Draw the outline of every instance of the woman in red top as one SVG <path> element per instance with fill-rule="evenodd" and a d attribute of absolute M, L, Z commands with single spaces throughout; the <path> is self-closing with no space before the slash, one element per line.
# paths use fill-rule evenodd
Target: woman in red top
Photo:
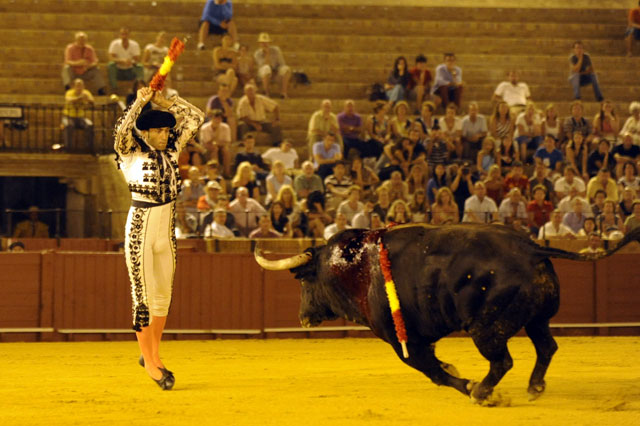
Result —
<path fill-rule="evenodd" d="M 551 202 L 545 200 L 546 192 L 546 188 L 542 185 L 536 185 L 533 190 L 533 200 L 528 203 L 527 208 L 529 219 L 529 227 L 532 233 L 537 235 L 540 227 L 544 226 L 544 224 L 550 220 L 550 215 L 554 208 Z"/>

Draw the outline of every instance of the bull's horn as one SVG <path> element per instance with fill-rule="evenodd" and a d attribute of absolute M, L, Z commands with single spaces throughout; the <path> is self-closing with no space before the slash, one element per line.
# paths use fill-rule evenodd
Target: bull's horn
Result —
<path fill-rule="evenodd" d="M 312 255 L 309 253 L 305 253 L 297 255 L 287 258 L 279 260 L 269 260 L 263 257 L 260 250 L 257 246 L 254 252 L 254 256 L 258 264 L 262 267 L 267 270 L 286 270 L 294 268 L 305 264 L 311 260 Z"/>

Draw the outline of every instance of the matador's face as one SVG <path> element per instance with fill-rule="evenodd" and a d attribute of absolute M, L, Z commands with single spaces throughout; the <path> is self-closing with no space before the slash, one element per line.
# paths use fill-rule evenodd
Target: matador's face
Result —
<path fill-rule="evenodd" d="M 157 150 L 162 150 L 166 149 L 168 141 L 170 131 L 170 127 L 165 127 L 161 128 L 152 128 L 147 131 L 146 139 L 149 145 L 150 145 Z"/>

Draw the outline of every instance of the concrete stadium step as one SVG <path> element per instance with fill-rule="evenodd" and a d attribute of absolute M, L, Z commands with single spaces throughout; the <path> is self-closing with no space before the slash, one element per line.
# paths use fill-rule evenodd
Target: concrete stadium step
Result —
<path fill-rule="evenodd" d="M 400 4 L 378 5 L 348 4 L 306 4 L 302 2 L 285 2 L 279 3 L 235 0 L 233 13 L 237 16 L 265 17 L 278 18 L 284 16 L 300 18 L 312 18 L 320 16 L 330 16 L 343 19 L 369 19 L 373 17 L 383 17 L 393 20 L 456 20 L 460 21 L 541 22 L 608 23 L 626 22 L 626 10 L 613 8 L 552 8 L 523 6 L 519 8 L 487 7 L 440 7 L 406 6 Z M 60 13 L 89 14 L 108 14 L 117 11 L 122 14 L 130 14 L 170 16 L 194 16 L 199 19 L 202 8 L 202 0 L 165 0 L 154 2 L 146 1 L 116 0 L 97 1 L 85 0 L 51 0 L 25 1 L 1 0 L 0 10 L 13 12 L 30 13 L 43 11 Z"/>

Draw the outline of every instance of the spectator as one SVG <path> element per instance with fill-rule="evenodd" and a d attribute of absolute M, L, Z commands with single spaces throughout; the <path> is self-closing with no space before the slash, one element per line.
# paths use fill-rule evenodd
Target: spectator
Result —
<path fill-rule="evenodd" d="M 433 94 L 439 94 L 442 105 L 446 108 L 450 102 L 454 103 L 459 110 L 461 101 L 464 84 L 462 78 L 462 71 L 460 67 L 456 65 L 456 57 L 454 53 L 444 53 L 444 62 L 436 67 L 435 72 L 435 80 L 431 92 Z"/>
<path fill-rule="evenodd" d="M 515 70 L 510 70 L 507 75 L 509 80 L 500 83 L 495 90 L 493 96 L 493 100 L 498 102 L 502 101 L 506 102 L 514 115 L 517 115 L 524 110 L 527 103 L 531 100 L 531 96 L 529 88 L 527 84 L 523 82 L 519 82 L 519 73 Z"/>
<path fill-rule="evenodd" d="M 86 109 L 94 106 L 94 99 L 90 92 L 84 88 L 84 81 L 78 77 L 73 83 L 73 88 L 69 89 L 65 94 L 65 106 L 63 110 L 62 122 L 64 137 L 64 145 L 69 149 L 72 147 L 75 130 L 80 129 L 84 130 L 85 146 L 93 154 L 93 132 L 94 128 L 93 123 L 88 117 L 91 112 Z"/>
<path fill-rule="evenodd" d="M 567 161 L 576 171 L 576 173 L 584 179 L 589 180 L 589 175 L 587 165 L 587 161 L 589 156 L 587 143 L 583 141 L 585 140 L 581 131 L 576 131 L 571 135 L 568 136 L 571 138 L 566 145 L 565 150 L 566 148 Z"/>
<path fill-rule="evenodd" d="M 8 248 L 8 251 L 13 253 L 17 253 L 24 252 L 25 248 L 24 244 L 20 241 L 15 241 L 10 244 Z"/>
<path fill-rule="evenodd" d="M 586 217 L 583 224 L 583 228 L 576 234 L 576 237 L 580 239 L 584 239 L 586 238 L 593 233 L 597 234 L 596 230 L 597 230 L 595 219 L 594 217 Z"/>
<path fill-rule="evenodd" d="M 237 75 L 241 86 L 244 87 L 247 83 L 251 82 L 255 84 L 256 69 L 256 65 L 255 61 L 253 57 L 248 51 L 248 46 L 244 44 L 239 47 L 237 60 L 238 64 Z"/>
<path fill-rule="evenodd" d="M 278 193 L 276 200 L 282 204 L 285 214 L 287 215 L 288 221 L 294 237 L 302 237 L 308 234 L 309 226 L 309 220 L 306 214 L 301 209 L 298 204 L 293 188 L 289 185 L 283 185 Z"/>
<path fill-rule="evenodd" d="M 472 196 L 474 178 L 472 176 L 469 164 L 464 162 L 462 165 L 452 164 L 450 168 L 450 174 L 454 177 L 449 186 L 454 196 L 455 201 L 458 207 L 458 211 L 460 212 L 460 220 L 464 212 L 465 201 Z"/>
<path fill-rule="evenodd" d="M 309 160 L 302 163 L 302 173 L 295 177 L 294 182 L 294 187 L 298 198 L 302 199 L 306 199 L 311 192 L 317 191 L 322 192 L 324 191 L 322 178 L 314 173 L 314 166 Z"/>
<path fill-rule="evenodd" d="M 183 239 L 198 237 L 198 224 L 196 215 L 189 215 L 183 202 L 178 201 L 176 204 L 175 223 L 175 235 L 177 239 Z"/>
<path fill-rule="evenodd" d="M 237 119 L 233 110 L 233 102 L 230 96 L 229 85 L 222 83 L 218 85 L 217 94 L 210 97 L 207 102 L 206 109 L 207 116 L 212 110 L 221 110 L 223 113 L 223 122 L 229 126 L 231 134 L 231 142 L 236 142 L 238 127 Z"/>
<path fill-rule="evenodd" d="M 418 190 L 426 190 L 428 181 L 427 172 L 424 167 L 423 163 L 416 163 L 411 166 L 410 171 L 406 180 L 408 187 L 408 194 L 414 194 Z"/>
<path fill-rule="evenodd" d="M 603 212 L 604 208 L 604 204 L 607 195 L 605 191 L 601 189 L 597 190 L 591 206 L 591 210 L 593 214 L 593 216 L 597 217 Z"/>
<path fill-rule="evenodd" d="M 259 184 L 256 178 L 255 172 L 250 162 L 246 161 L 242 161 L 237 168 L 236 173 L 231 182 L 232 192 L 237 194 L 239 188 L 245 188 L 253 199 L 259 199 L 260 195 Z"/>
<path fill-rule="evenodd" d="M 383 147 L 391 140 L 391 130 L 389 124 L 389 120 L 386 114 L 387 110 L 387 103 L 383 101 L 377 101 L 373 108 L 373 113 L 368 119 L 365 126 L 366 128 L 366 144 L 368 145 L 366 151 L 362 153 L 362 157 L 373 157 L 377 158 L 381 155 Z"/>
<path fill-rule="evenodd" d="M 514 161 L 510 173 L 507 174 L 504 181 L 504 193 L 510 193 L 511 190 L 516 187 L 520 189 L 522 195 L 526 198 L 528 198 L 530 192 L 529 189 L 529 180 L 527 176 L 523 174 L 523 170 L 524 171 L 522 162 L 518 161 Z"/>
<path fill-rule="evenodd" d="M 618 205 L 618 210 L 623 220 L 624 220 L 633 213 L 633 203 L 636 197 L 636 192 L 630 187 L 625 187 L 622 191 L 621 199 Z"/>
<path fill-rule="evenodd" d="M 605 251 L 602 247 L 602 240 L 599 234 L 595 232 L 588 233 L 588 246 L 580 250 L 579 253 L 584 254 L 592 254 L 601 253 Z"/>
<path fill-rule="evenodd" d="M 324 236 L 325 227 L 332 222 L 332 218 L 325 209 L 324 202 L 324 195 L 319 192 L 312 192 L 302 203 L 302 209 L 304 213 L 308 218 L 308 222 L 309 224 L 307 236 L 315 238 L 323 238 Z"/>
<path fill-rule="evenodd" d="M 574 236 L 572 230 L 562 223 L 563 216 L 562 212 L 558 210 L 554 210 L 551 215 L 551 220 L 545 223 L 539 231 L 538 234 L 538 239 L 541 240 L 560 239 L 573 238 Z"/>
<path fill-rule="evenodd" d="M 425 164 L 427 153 L 423 145 L 419 141 L 420 133 L 418 129 L 414 128 L 409 131 L 409 137 L 402 137 L 396 144 L 385 147 L 385 153 L 395 161 L 393 163 L 398 165 L 404 176 L 408 176 L 411 166 L 415 164 Z"/>
<path fill-rule="evenodd" d="M 591 207 L 588 201 L 580 195 L 575 187 L 571 187 L 566 195 L 558 202 L 557 208 L 566 214 L 574 210 L 573 204 L 575 200 L 579 200 L 582 205 L 582 211 L 586 217 L 592 216 L 592 212 Z"/>
<path fill-rule="evenodd" d="M 117 91 L 117 81 L 144 80 L 144 70 L 142 64 L 139 63 L 141 54 L 139 44 L 135 41 L 130 39 L 130 30 L 126 27 L 120 28 L 120 38 L 115 39 L 111 42 L 108 50 L 110 61 L 107 68 L 109 81 L 112 91 Z"/>
<path fill-rule="evenodd" d="M 379 178 L 372 169 L 364 165 L 362 159 L 355 155 L 352 159 L 350 174 L 354 184 L 358 185 L 362 190 L 362 199 L 372 194 L 375 187 L 379 182 Z"/>
<path fill-rule="evenodd" d="M 363 210 L 355 215 L 352 220 L 352 227 L 359 229 L 372 229 L 372 215 L 376 215 L 379 219 L 379 214 L 373 212 L 374 204 L 372 200 L 367 200 L 364 204 Z"/>
<path fill-rule="evenodd" d="M 611 199 L 606 199 L 603 204 L 602 212 L 596 218 L 596 222 L 602 234 L 608 239 L 613 231 L 620 231 L 624 234 L 624 222 L 620 216 L 616 212 L 616 202 Z"/>
<path fill-rule="evenodd" d="M 498 219 L 496 203 L 490 198 L 486 196 L 486 188 L 484 182 L 476 182 L 474 185 L 474 195 L 470 197 L 465 201 L 464 210 L 464 214 L 462 222 L 483 223 L 490 223 Z"/>
<path fill-rule="evenodd" d="M 377 195 L 377 202 L 374 206 L 374 211 L 380 218 L 382 222 L 386 222 L 386 217 L 390 207 L 391 201 L 388 188 L 383 186 L 379 186 L 376 191 Z"/>
<path fill-rule="evenodd" d="M 218 198 L 222 190 L 221 184 L 214 180 L 210 180 L 205 186 L 205 195 L 203 195 L 198 199 L 197 206 L 198 211 L 203 212 L 207 212 L 215 209 L 219 201 Z"/>
<path fill-rule="evenodd" d="M 406 201 L 402 199 L 396 199 L 391 205 L 387 214 L 387 218 L 386 219 L 387 225 L 395 225 L 406 224 L 412 221 L 410 209 Z"/>
<path fill-rule="evenodd" d="M 181 190 L 177 200 L 183 205 L 186 214 L 189 220 L 194 219 L 197 224 L 197 204 L 201 196 L 205 195 L 205 191 L 201 174 L 199 167 L 193 166 L 188 169 L 188 178 L 183 181 Z"/>
<path fill-rule="evenodd" d="M 553 205 L 544 198 L 547 196 L 547 190 L 544 185 L 538 185 L 533 188 L 533 199 L 528 203 L 527 207 L 528 217 L 529 215 L 528 224 L 531 233 L 537 235 L 539 231 L 550 218 L 551 213 L 554 209 Z M 562 221 L 562 216 L 560 215 L 558 220 Z"/>
<path fill-rule="evenodd" d="M 126 107 L 129 107 L 137 98 L 137 91 L 142 88 L 146 86 L 146 82 L 142 80 L 134 80 L 132 84 L 132 91 L 126 95 Z M 152 109 L 152 103 L 150 102 L 143 106 L 141 111 L 144 112 Z"/>
<path fill-rule="evenodd" d="M 219 84 L 224 84 L 228 85 L 230 94 L 234 92 L 238 84 L 238 79 L 237 75 L 238 63 L 237 59 L 238 55 L 237 51 L 233 47 L 233 40 L 231 36 L 226 33 L 222 38 L 222 44 L 213 49 L 213 69 L 216 76 L 216 82 Z"/>
<path fill-rule="evenodd" d="M 292 181 L 291 177 L 285 174 L 285 169 L 284 165 L 281 161 L 277 160 L 272 164 L 271 173 L 267 176 L 266 181 L 267 196 L 264 204 L 268 206 L 277 196 L 281 188 L 285 185 L 292 186 Z"/>
<path fill-rule="evenodd" d="M 324 99 L 321 104 L 321 108 L 312 114 L 308 124 L 308 143 L 309 153 L 313 152 L 313 145 L 324 140 L 327 133 L 333 133 L 342 151 L 343 145 L 342 138 L 339 133 L 340 128 L 339 127 L 337 117 L 332 111 L 332 102 L 328 99 Z"/>
<path fill-rule="evenodd" d="M 592 123 L 583 116 L 584 111 L 582 102 L 577 100 L 571 103 L 571 116 L 565 118 L 563 125 L 563 133 L 566 137 L 570 137 L 577 131 L 581 132 L 586 143 L 590 143 L 594 139 Z"/>
<path fill-rule="evenodd" d="M 543 139 L 542 136 L 542 123 L 533 103 L 530 102 L 526 107 L 524 112 L 520 113 L 517 118 L 515 124 L 516 129 L 514 134 L 514 138 L 518 143 L 522 163 L 527 163 L 527 149 L 536 151 Z"/>
<path fill-rule="evenodd" d="M 238 43 L 238 39 L 237 28 L 233 19 L 233 7 L 230 0 L 208 0 L 203 10 L 199 26 L 197 50 L 205 50 L 205 38 L 210 34 L 223 35 L 227 33 L 231 35 L 234 43 Z"/>
<path fill-rule="evenodd" d="M 87 34 L 81 31 L 76 33 L 74 42 L 66 46 L 64 64 L 62 72 L 62 79 L 65 90 L 69 90 L 73 81 L 80 78 L 91 91 L 95 92 L 99 95 L 105 95 L 105 85 L 103 77 L 98 67 L 98 58 L 93 47 L 87 43 Z"/>
<path fill-rule="evenodd" d="M 257 177 L 261 180 L 265 178 L 269 168 L 258 153 L 255 152 L 255 144 L 256 142 L 254 133 L 246 133 L 243 138 L 242 143 L 244 148 L 243 151 L 237 153 L 235 157 L 233 169 L 237 171 L 240 164 L 244 162 L 249 162 L 251 165 L 254 172 L 258 175 Z"/>
<path fill-rule="evenodd" d="M 412 76 L 409 71 L 406 59 L 403 55 L 395 59 L 392 71 L 390 73 L 386 83 L 385 83 L 384 87 L 386 91 L 387 99 L 393 104 L 406 99 L 407 91 L 411 82 Z"/>
<path fill-rule="evenodd" d="M 248 236 L 257 223 L 257 219 L 262 216 L 266 217 L 270 227 L 269 217 L 266 214 L 266 210 L 261 206 L 259 202 L 254 199 L 249 197 L 249 190 L 245 187 L 241 186 L 236 188 L 236 199 L 231 202 L 229 206 L 229 211 L 233 214 L 235 221 L 242 236 Z"/>
<path fill-rule="evenodd" d="M 403 101 L 400 101 L 395 104 L 394 109 L 394 115 L 391 119 L 389 123 L 392 137 L 396 139 L 402 137 L 407 137 L 412 124 L 409 113 L 409 106 L 407 102 Z"/>
<path fill-rule="evenodd" d="M 563 176 L 555 181 L 554 185 L 554 189 L 557 199 L 562 199 L 568 194 L 571 188 L 575 188 L 577 193 L 581 196 L 585 196 L 586 190 L 585 182 L 581 178 L 577 176 L 576 170 L 570 164 L 566 164 L 563 172 Z"/>
<path fill-rule="evenodd" d="M 407 183 L 402 180 L 402 175 L 400 171 L 393 171 L 390 176 L 390 179 L 383 182 L 382 186 L 388 189 L 390 199 L 392 202 L 398 199 L 404 200 L 405 201 L 409 198 L 408 187 Z"/>
<path fill-rule="evenodd" d="M 498 210 L 500 221 L 506 225 L 512 225 L 515 220 L 526 222 L 528 218 L 525 202 L 522 199 L 522 194 L 519 188 L 513 187 L 505 199 L 501 202 Z"/>
<path fill-rule="evenodd" d="M 426 193 L 428 198 L 429 203 L 434 204 L 436 196 L 439 189 L 447 185 L 446 174 L 446 170 L 444 164 L 436 164 L 434 168 L 434 172 L 432 177 L 428 180 Z"/>
<path fill-rule="evenodd" d="M 507 136 L 502 139 L 501 143 L 497 142 L 495 143 L 499 143 L 499 147 L 497 150 L 496 155 L 498 162 L 498 164 L 504 172 L 508 173 L 512 168 L 514 163 L 518 162 L 522 163 L 518 159 L 520 158 L 519 153 L 518 146 L 513 142 L 513 138 L 511 136 Z"/>
<path fill-rule="evenodd" d="M 220 173 L 220 167 L 218 162 L 214 160 L 209 160 L 204 167 L 204 180 L 208 182 L 211 181 L 216 181 L 221 187 L 222 194 L 227 192 L 227 185 L 224 179 Z"/>
<path fill-rule="evenodd" d="M 263 132 L 269 133 L 271 137 L 271 144 L 278 144 L 281 140 L 280 115 L 280 111 L 278 103 L 267 97 L 256 93 L 256 88 L 254 84 L 250 83 L 244 86 L 245 95 L 238 101 L 237 112 L 237 118 L 241 123 L 238 130 L 241 138 L 246 133 L 250 131 Z M 267 121 L 266 112 L 273 113 L 274 117 L 273 121 Z"/>
<path fill-rule="evenodd" d="M 210 110 L 207 114 L 211 119 L 201 126 L 199 133 L 199 141 L 206 150 L 207 161 L 214 160 L 223 165 L 224 175 L 231 176 L 231 152 L 230 148 L 231 142 L 231 129 L 223 120 L 224 112 L 218 108 L 214 110 Z"/>
<path fill-rule="evenodd" d="M 640 145 L 640 102 L 631 102 L 629 107 L 629 111 L 630 115 L 627 119 L 621 131 L 621 134 L 629 133 L 633 136 L 634 145 Z"/>
<path fill-rule="evenodd" d="M 613 155 L 610 150 L 610 143 L 605 139 L 603 139 L 598 142 L 598 148 L 590 153 L 587 160 L 587 172 L 590 177 L 592 177 L 597 174 L 599 170 L 604 169 L 602 168 L 615 170 L 616 163 Z"/>
<path fill-rule="evenodd" d="M 331 174 L 324 179 L 324 183 L 326 198 L 326 209 L 331 211 L 337 209 L 341 202 L 348 198 L 348 192 L 353 183 L 352 179 L 347 175 L 344 161 L 337 161 L 333 166 L 333 174 Z"/>
<path fill-rule="evenodd" d="M 201 224 L 201 234 L 205 236 L 207 225 L 211 226 L 214 220 L 215 210 L 222 209 L 225 213 L 224 218 L 222 223 L 232 232 L 235 237 L 240 236 L 240 232 L 237 228 L 234 215 L 229 211 L 229 197 L 225 194 L 220 194 L 218 197 L 218 201 L 213 211 L 210 212 L 204 215 Z"/>
<path fill-rule="evenodd" d="M 478 103 L 474 101 L 469 103 L 468 108 L 468 114 L 461 121 L 461 135 L 463 147 L 463 158 L 470 159 L 475 159 L 482 146 L 482 142 L 488 133 L 487 121 L 484 115 L 478 113 Z"/>
<path fill-rule="evenodd" d="M 504 180 L 501 173 L 499 165 L 494 164 L 489 168 L 487 177 L 484 181 L 487 196 L 496 202 L 496 206 L 501 204 L 504 194 Z"/>
<path fill-rule="evenodd" d="M 462 119 L 456 115 L 456 108 L 452 103 L 446 107 L 445 114 L 438 122 L 443 136 L 448 146 L 453 146 L 458 159 L 463 157 L 462 133 Z"/>
<path fill-rule="evenodd" d="M 236 235 L 226 226 L 227 212 L 224 208 L 218 207 L 214 210 L 213 221 L 212 223 L 206 225 L 204 229 L 204 238 L 232 238 Z"/>
<path fill-rule="evenodd" d="M 166 33 L 162 31 L 157 34 L 155 41 L 146 45 L 143 51 L 141 62 L 144 68 L 144 80 L 147 84 L 160 68 L 163 63 L 165 57 L 168 53 L 168 48 L 166 44 Z"/>
<path fill-rule="evenodd" d="M 446 164 L 451 154 L 452 153 L 456 152 L 457 147 L 452 139 L 447 139 L 441 130 L 438 119 L 434 119 L 434 124 L 426 140 L 426 153 L 428 165 L 431 170 L 433 170 L 437 164 Z"/>
<path fill-rule="evenodd" d="M 348 197 L 345 201 L 341 202 L 337 209 L 337 212 L 344 214 L 349 224 L 352 224 L 352 221 L 355 215 L 364 211 L 364 204 L 360 201 L 361 189 L 358 185 L 353 185 L 347 190 Z"/>
<path fill-rule="evenodd" d="M 410 69 L 409 73 L 411 77 L 408 87 L 408 90 L 415 94 L 416 102 L 416 111 L 420 111 L 423 106 L 423 102 L 425 99 L 425 95 L 429 97 L 431 86 L 432 76 L 427 66 L 427 57 L 420 53 L 415 59 L 415 66 Z"/>
<path fill-rule="evenodd" d="M 274 229 L 270 216 L 268 214 L 264 214 L 259 217 L 258 227 L 251 231 L 248 237 L 252 239 L 261 238 L 280 238 L 284 235 Z"/>
<path fill-rule="evenodd" d="M 597 175 L 590 179 L 587 185 L 587 197 L 589 201 L 593 201 L 597 191 L 601 189 L 605 192 L 607 198 L 611 200 L 618 200 L 618 185 L 616 185 L 616 181 L 611 178 L 611 172 L 607 169 L 603 168 L 599 170 Z"/>
<path fill-rule="evenodd" d="M 30 206 L 27 211 L 29 219 L 18 222 L 15 227 L 13 233 L 13 239 L 26 238 L 49 238 L 49 226 L 38 219 L 39 208 L 35 206 Z"/>
<path fill-rule="evenodd" d="M 551 102 L 545 109 L 544 118 L 542 122 L 542 136 L 545 137 L 548 135 L 552 136 L 557 143 L 562 140 L 561 136 L 562 128 L 558 114 L 557 108 Z"/>
<path fill-rule="evenodd" d="M 422 102 L 420 113 L 420 117 L 414 120 L 414 125 L 418 124 L 421 131 L 421 138 L 423 139 L 427 137 L 434 124 L 435 119 L 433 115 L 436 109 L 436 107 L 434 103 L 430 101 Z"/>
<path fill-rule="evenodd" d="M 336 141 L 336 135 L 332 132 L 328 132 L 320 142 L 316 142 L 313 146 L 314 165 L 316 169 L 316 173 L 323 179 L 330 175 L 336 164 L 343 159 L 340 146 Z"/>
<path fill-rule="evenodd" d="M 489 130 L 492 137 L 501 142 L 505 140 L 508 137 L 513 138 L 515 121 L 507 103 L 503 101 L 499 101 L 495 107 L 489 123 Z"/>
<path fill-rule="evenodd" d="M 577 234 L 583 227 L 586 216 L 582 200 L 578 196 L 572 200 L 572 211 L 565 213 L 562 220 L 563 224 L 569 228 L 573 232 L 571 233 Z"/>
<path fill-rule="evenodd" d="M 415 223 L 428 223 L 429 221 L 427 215 L 429 212 L 429 204 L 426 198 L 426 191 L 423 189 L 418 189 L 413 193 L 409 207 L 411 217 L 411 221 Z"/>
<path fill-rule="evenodd" d="M 361 137 L 363 130 L 363 125 L 361 116 L 355 112 L 355 105 L 353 100 L 349 99 L 344 102 L 344 110 L 337 115 L 337 121 L 340 129 L 340 133 L 342 138 L 345 156 L 349 157 L 350 151 L 352 149 L 356 151 L 360 157 L 369 157 L 379 155 L 377 149 L 373 154 L 369 152 L 370 145 L 363 141 Z"/>
<path fill-rule="evenodd" d="M 342 231 L 350 228 L 350 226 L 348 225 L 346 216 L 342 213 L 337 213 L 335 219 L 335 223 L 329 225 L 325 228 L 324 233 L 324 240 L 328 240 L 334 235 Z"/>
<path fill-rule="evenodd" d="M 637 167 L 634 163 L 630 162 L 624 163 L 622 177 L 619 178 L 618 183 L 620 187 L 624 188 L 629 187 L 638 193 L 640 190 L 640 176 L 638 178 Z"/>
<path fill-rule="evenodd" d="M 537 163 L 534 169 L 534 173 L 529 181 L 529 185 L 530 189 L 534 188 L 538 185 L 543 185 L 546 190 L 546 199 L 552 202 L 553 205 L 556 205 L 557 201 L 555 196 L 553 184 L 551 180 L 548 176 L 551 171 L 542 163 Z"/>
<path fill-rule="evenodd" d="M 273 201 L 273 202 L 269 211 L 269 217 L 271 222 L 271 226 L 273 230 L 274 230 L 283 236 L 289 238 L 291 238 L 293 235 L 291 224 L 287 215 L 285 211 L 283 203 L 279 201 Z"/>
<path fill-rule="evenodd" d="M 605 100 L 601 102 L 600 111 L 595 116 L 593 121 L 594 135 L 596 138 L 607 139 L 610 143 L 615 144 L 620 130 L 620 122 L 616 115 L 614 106 L 611 101 Z"/>
<path fill-rule="evenodd" d="M 544 140 L 543 145 L 538 148 L 535 153 L 534 156 L 536 163 L 541 162 L 548 168 L 553 171 L 559 171 L 563 161 L 563 156 L 560 150 L 555 147 L 555 140 L 551 135 L 547 135 Z"/>
<path fill-rule="evenodd" d="M 625 228 L 628 233 L 635 229 L 640 227 L 640 200 L 636 199 L 633 203 L 632 208 L 632 215 L 628 216 L 624 223 Z"/>
<path fill-rule="evenodd" d="M 476 154 L 476 165 L 478 172 L 481 176 L 486 176 L 488 173 L 491 167 L 496 166 L 497 168 L 496 161 L 497 153 L 495 147 L 495 140 L 491 137 L 487 137 L 482 140 L 482 147 Z"/>
<path fill-rule="evenodd" d="M 262 158 L 272 164 L 276 161 L 281 161 L 287 171 L 288 170 L 297 169 L 299 158 L 297 153 L 293 146 L 291 139 L 284 138 L 279 146 L 270 148 L 262 154 Z"/>
<path fill-rule="evenodd" d="M 580 87 L 591 84 L 593 87 L 595 97 L 598 102 L 603 101 L 603 96 L 600 90 L 598 79 L 593 66 L 590 56 L 584 51 L 584 47 L 582 41 L 576 41 L 573 45 L 573 54 L 569 57 L 570 67 L 570 75 L 569 79 L 573 89 L 574 95 L 574 99 L 581 99 Z"/>
<path fill-rule="evenodd" d="M 614 147 L 611 152 L 616 164 L 616 176 L 623 176 L 624 172 L 623 170 L 627 163 L 634 165 L 640 160 L 640 146 L 633 144 L 633 139 L 630 133 L 625 133 L 622 137 L 622 143 Z"/>
<path fill-rule="evenodd" d="M 628 26 L 625 33 L 625 41 L 627 52 L 627 56 L 632 56 L 632 45 L 633 39 L 640 40 L 640 7 L 637 7 L 629 10 L 628 19 Z M 640 6 L 640 2 L 637 4 Z"/>
<path fill-rule="evenodd" d="M 436 192 L 435 202 L 431 205 L 432 219 L 431 223 L 435 225 L 441 225 L 453 223 L 459 223 L 460 217 L 458 206 L 454 201 L 453 195 L 451 191 L 447 186 L 443 186 Z"/>
<path fill-rule="evenodd" d="M 269 97 L 269 86 L 273 75 L 276 76 L 281 80 L 281 97 L 288 98 L 288 86 L 292 74 L 291 69 L 286 65 L 281 51 L 279 47 L 271 45 L 272 39 L 268 33 L 263 32 L 258 35 L 258 41 L 260 48 L 255 51 L 254 58 L 257 65 L 258 77 L 262 84 L 265 95 Z"/>

